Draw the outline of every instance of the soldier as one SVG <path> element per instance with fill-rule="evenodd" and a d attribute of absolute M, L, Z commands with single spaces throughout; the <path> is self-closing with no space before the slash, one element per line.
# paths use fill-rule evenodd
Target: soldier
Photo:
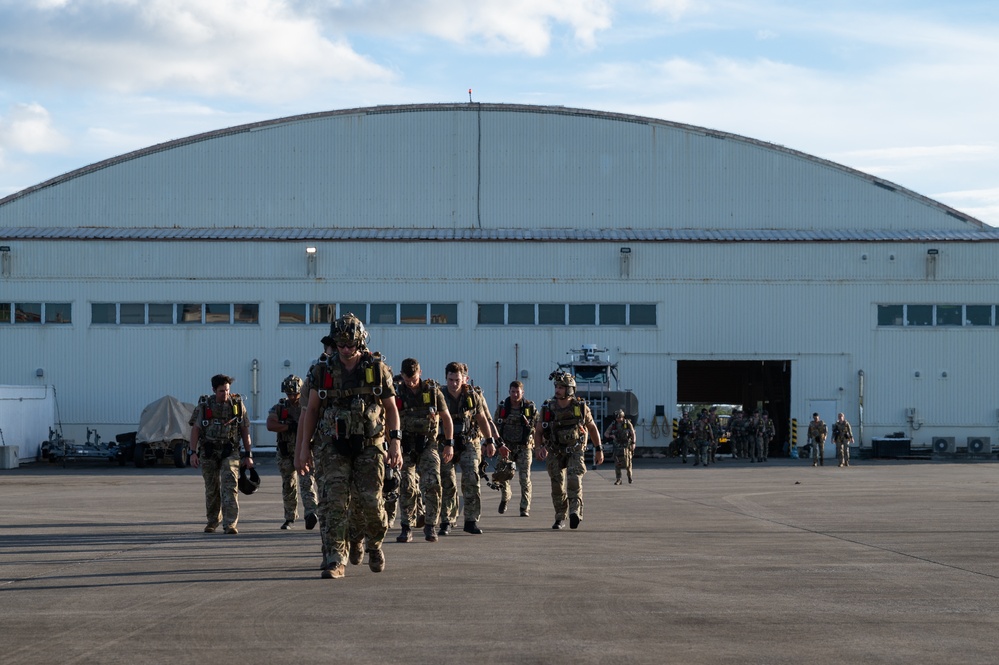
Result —
<path fill-rule="evenodd" d="M 695 443 L 695 459 L 694 466 L 702 465 L 707 467 L 710 460 L 710 452 L 711 444 L 715 436 L 711 423 L 710 417 L 707 411 L 702 409 L 696 422 L 693 429 L 693 436 Z"/>
<path fill-rule="evenodd" d="M 691 444 L 693 433 L 693 424 L 688 411 L 684 411 L 678 425 L 678 432 L 679 452 L 682 458 L 682 463 L 686 464 L 688 449 Z"/>
<path fill-rule="evenodd" d="M 408 358 L 402 362 L 402 372 L 396 390 L 396 400 L 401 422 L 403 463 L 401 485 L 402 530 L 396 542 L 412 542 L 412 525 L 417 524 L 418 505 L 421 494 L 425 515 L 424 534 L 426 542 L 437 542 L 438 538 L 435 528 L 440 516 L 441 504 L 441 461 L 450 462 L 453 455 L 453 427 L 445 399 L 438 384 L 432 380 L 422 380 L 420 365 L 416 359 Z M 438 454 L 437 437 L 442 429 L 444 438 L 443 450 Z"/>
<path fill-rule="evenodd" d="M 364 538 L 372 572 L 384 571 L 385 561 L 382 545 L 388 526 L 383 500 L 385 467 L 401 468 L 401 434 L 391 371 L 379 354 L 370 352 L 366 346 L 368 334 L 360 320 L 348 312 L 333 322 L 324 344 L 334 343 L 338 352 L 310 369 L 310 395 L 304 418 L 301 450 L 296 450 L 296 466 L 302 474 L 309 471 L 314 433 L 318 433 L 315 449 L 318 465 L 321 469 L 319 510 L 323 514 L 327 555 L 322 577 L 328 579 L 342 578 L 345 574 L 344 559 L 358 565 L 363 557 L 360 536 Z M 351 511 L 358 511 L 355 520 L 364 533 L 349 535 Z"/>
<path fill-rule="evenodd" d="M 827 434 L 827 426 L 821 419 L 818 413 L 813 413 L 812 420 L 809 424 L 807 434 L 811 449 L 812 466 L 824 466 L 824 444 Z"/>
<path fill-rule="evenodd" d="M 450 526 L 457 521 L 458 508 L 455 466 L 459 465 L 461 469 L 461 489 L 464 502 L 464 531 L 476 535 L 483 533 L 477 523 L 481 513 L 481 498 L 478 471 L 482 453 L 489 457 L 496 455 L 488 407 L 480 390 L 468 384 L 467 364 L 457 362 L 449 362 L 445 369 L 447 385 L 444 395 L 453 426 L 454 444 L 454 455 L 450 463 L 442 464 L 441 472 L 442 496 L 441 524 L 437 535 L 444 536 L 450 534 Z M 484 432 L 485 446 L 479 446 Z"/>
<path fill-rule="evenodd" d="M 204 480 L 207 522 L 203 532 L 212 534 L 221 523 L 226 534 L 237 534 L 238 510 L 237 486 L 240 466 L 253 469 L 249 424 L 240 394 L 230 394 L 230 387 L 235 379 L 223 374 L 216 374 L 211 380 L 213 395 L 202 396 L 189 421 L 192 426 L 189 454 L 191 465 L 200 468 Z M 243 453 L 239 449 L 241 440 L 243 445 Z"/>
<path fill-rule="evenodd" d="M 745 420 L 741 409 L 737 408 L 733 410 L 729 423 L 730 442 L 733 458 L 744 458 L 746 455 L 744 448 L 745 444 L 745 438 L 744 434 L 745 426 Z"/>
<path fill-rule="evenodd" d="M 300 400 L 302 379 L 295 375 L 288 375 L 281 384 L 281 389 L 286 397 L 282 399 L 269 411 L 266 423 L 267 431 L 276 432 L 277 463 L 282 479 L 282 491 L 284 519 L 281 529 L 286 530 L 291 528 L 298 515 L 299 493 L 305 515 L 306 529 L 311 530 L 317 525 L 317 502 L 312 472 L 300 477 L 295 468 L 295 456 L 297 433 L 302 407 Z"/>
<path fill-rule="evenodd" d="M 844 413 L 838 413 L 836 422 L 833 426 L 833 438 L 836 445 L 837 457 L 839 460 L 839 467 L 846 467 L 850 466 L 850 446 L 854 441 L 851 425 L 845 418 Z"/>
<path fill-rule="evenodd" d="M 624 410 L 618 410 L 615 415 L 615 419 L 606 429 L 603 436 L 604 441 L 609 440 L 613 442 L 613 449 L 615 461 L 615 485 L 622 485 L 622 467 L 626 470 L 629 484 L 633 483 L 632 462 L 636 441 L 635 430 L 633 424 L 625 418 Z"/>
<path fill-rule="evenodd" d="M 768 461 L 768 455 L 771 443 L 775 436 L 775 427 L 773 421 L 769 419 L 768 411 L 763 410 L 761 416 L 762 447 L 761 445 L 762 462 Z"/>
<path fill-rule="evenodd" d="M 717 452 L 719 445 L 719 441 L 723 431 L 719 418 L 716 412 L 718 407 L 712 405 L 708 410 L 708 414 L 712 432 L 712 437 L 709 448 L 710 459 L 712 463 L 717 463 Z"/>
<path fill-rule="evenodd" d="M 544 402 L 534 434 L 537 460 L 545 461 L 551 481 L 551 491 L 556 520 L 551 529 L 564 529 L 567 512 L 571 528 L 576 530 L 583 517 L 583 504 L 582 476 L 586 473 L 585 452 L 588 439 L 592 440 L 594 448 L 594 465 L 604 463 L 599 430 L 594 422 L 586 401 L 575 396 L 576 381 L 573 375 L 559 368 L 548 378 L 554 382 L 554 396 Z"/>
<path fill-rule="evenodd" d="M 499 451 L 501 458 L 513 463 L 517 470 L 520 486 L 520 517 L 529 517 L 532 495 L 531 466 L 533 455 L 533 433 L 539 412 L 532 401 L 524 399 L 524 388 L 522 382 L 515 380 L 509 385 L 509 396 L 496 410 L 495 421 L 499 436 Z M 505 513 L 509 501 L 512 497 L 512 478 L 497 481 L 502 495 L 498 510 L 500 514 Z"/>
<path fill-rule="evenodd" d="M 758 410 L 754 409 L 751 414 L 746 425 L 746 431 L 749 450 L 750 463 L 762 462 L 763 430 L 763 426 L 762 419 Z"/>

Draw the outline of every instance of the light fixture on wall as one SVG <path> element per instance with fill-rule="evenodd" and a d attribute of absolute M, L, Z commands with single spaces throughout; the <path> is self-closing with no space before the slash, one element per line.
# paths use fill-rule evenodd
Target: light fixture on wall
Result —
<path fill-rule="evenodd" d="M 306 247 L 307 265 L 307 276 L 313 277 L 316 276 L 317 254 L 317 247 Z"/>

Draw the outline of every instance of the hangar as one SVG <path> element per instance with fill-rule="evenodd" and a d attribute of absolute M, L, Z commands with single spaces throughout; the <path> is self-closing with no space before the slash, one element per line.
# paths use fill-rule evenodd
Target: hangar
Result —
<path fill-rule="evenodd" d="M 306 370 L 332 317 L 351 310 L 368 324 L 371 344 L 395 366 L 406 356 L 419 358 L 427 376 L 442 379 L 446 362 L 463 359 L 493 406 L 515 377 L 524 380 L 527 396 L 539 402 L 552 392 L 547 376 L 572 348 L 598 346 L 618 365 L 619 388 L 637 396 L 640 445 L 664 445 L 669 437 L 652 438 L 654 417 L 677 418 L 679 402 L 717 402 L 770 407 L 779 431 L 774 453 L 818 410 L 829 423 L 843 410 L 867 447 L 874 438 L 902 430 L 918 446 L 943 438 L 959 449 L 971 437 L 991 441 L 999 425 L 993 368 L 999 359 L 999 233 L 979 220 L 888 181 L 794 150 L 711 129 L 633 115 L 558 107 L 457 103 L 384 106 L 309 114 L 224 129 L 156 145 L 85 167 L 0 199 L 0 385 L 55 387 L 58 418 L 71 437 L 97 426 L 105 438 L 135 428 L 143 405 L 167 393 L 189 402 L 210 391 L 210 375 L 230 373 L 258 421 L 278 398 L 282 378 Z M 261 426 L 254 438 L 271 440 Z"/>

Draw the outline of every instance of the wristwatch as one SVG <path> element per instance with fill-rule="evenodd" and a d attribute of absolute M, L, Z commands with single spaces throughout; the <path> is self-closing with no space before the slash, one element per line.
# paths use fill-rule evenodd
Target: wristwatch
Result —
<path fill-rule="evenodd" d="M 453 447 L 454 443 L 454 439 L 445 439 L 443 445 L 446 447 Z"/>
<path fill-rule="evenodd" d="M 402 436 L 402 431 L 398 429 L 393 429 L 395 430 L 390 430 L 389 435 L 389 440 L 401 440 Z"/>
<path fill-rule="evenodd" d="M 189 457 L 197 454 L 197 450 L 193 448 L 188 448 L 187 453 Z"/>

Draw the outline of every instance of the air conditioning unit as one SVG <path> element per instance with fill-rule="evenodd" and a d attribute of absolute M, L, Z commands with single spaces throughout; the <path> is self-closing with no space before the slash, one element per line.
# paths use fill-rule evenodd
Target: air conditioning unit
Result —
<path fill-rule="evenodd" d="M 932 442 L 932 448 L 934 453 L 942 454 L 947 453 L 956 453 L 956 444 L 955 437 L 933 437 Z"/>
<path fill-rule="evenodd" d="M 967 442 L 968 454 L 978 455 L 983 454 L 987 455 L 992 453 L 991 441 L 990 437 L 968 437 Z"/>

